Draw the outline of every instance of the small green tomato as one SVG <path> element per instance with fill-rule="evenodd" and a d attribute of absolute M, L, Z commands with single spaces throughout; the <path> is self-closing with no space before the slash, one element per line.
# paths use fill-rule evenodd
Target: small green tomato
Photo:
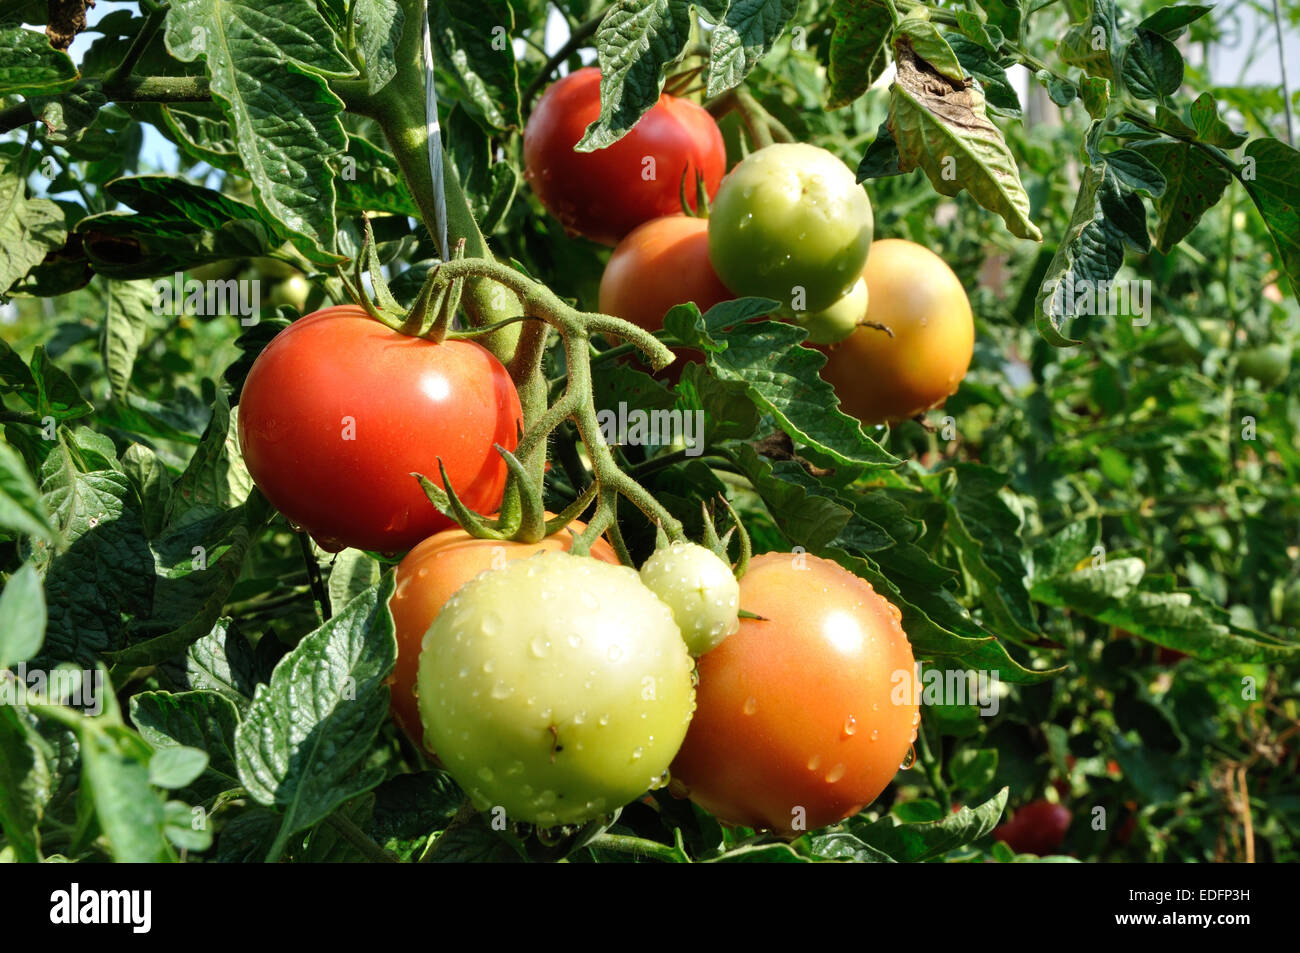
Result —
<path fill-rule="evenodd" d="M 861 277 L 873 236 L 873 214 L 866 192 L 845 163 L 825 149 L 802 143 L 779 143 L 760 149 L 743 160 L 724 178 L 711 207 L 708 224 L 708 255 L 717 275 L 735 295 L 774 298 L 788 313 L 825 309 L 847 294 Z"/>
<path fill-rule="evenodd" d="M 827 308 L 817 312 L 795 313 L 795 322 L 808 331 L 807 342 L 815 344 L 833 344 L 848 338 L 866 317 L 868 302 L 868 289 L 864 279 L 859 279 L 850 292 Z"/>
<path fill-rule="evenodd" d="M 426 742 L 481 811 L 502 807 L 508 817 L 546 827 L 583 823 L 615 809 L 665 782 L 667 769 L 683 741 L 694 708 L 693 665 L 669 609 L 644 587 L 633 569 L 565 553 L 548 552 L 478 575 L 452 595 L 423 638 L 416 690 Z"/>
<path fill-rule="evenodd" d="M 651 555 L 639 572 L 645 586 L 670 608 L 690 654 L 696 657 L 705 654 L 738 630 L 739 585 L 729 565 L 707 548 L 693 543 L 675 542 Z"/>

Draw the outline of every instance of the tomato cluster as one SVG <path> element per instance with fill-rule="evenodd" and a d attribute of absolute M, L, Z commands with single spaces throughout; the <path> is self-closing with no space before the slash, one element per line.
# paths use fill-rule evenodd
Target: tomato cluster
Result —
<path fill-rule="evenodd" d="M 918 719 L 911 650 L 895 608 L 839 565 L 804 554 L 767 554 L 754 558 L 738 585 L 727 563 L 705 547 L 676 542 L 654 553 L 637 574 L 621 565 L 603 541 L 592 547 L 593 558 L 572 555 L 567 531 L 536 544 L 501 543 L 450 530 L 417 545 L 400 565 L 392 606 L 400 655 L 392 681 L 394 715 L 413 738 L 435 753 L 481 809 L 502 808 L 512 818 L 551 827 L 591 820 L 674 778 L 674 788 L 731 823 L 792 833 L 836 822 L 872 802 L 892 778 L 915 735 Z"/>

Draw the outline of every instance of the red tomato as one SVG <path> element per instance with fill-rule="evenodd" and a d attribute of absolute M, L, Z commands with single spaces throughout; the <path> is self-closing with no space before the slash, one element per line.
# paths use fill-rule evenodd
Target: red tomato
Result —
<path fill-rule="evenodd" d="M 993 833 L 994 838 L 1004 842 L 1017 853 L 1041 855 L 1051 854 L 1063 843 L 1072 818 L 1071 812 L 1063 805 L 1043 800 L 1037 800 L 1027 804 L 1014 813 L 1010 820 L 996 828 Z"/>
<path fill-rule="evenodd" d="M 702 313 L 718 303 L 734 297 L 716 275 L 708 258 L 707 219 L 673 215 L 645 222 L 627 235 L 614 250 L 604 270 L 599 290 L 599 311 L 621 318 L 652 332 L 662 329 L 664 315 L 675 305 L 693 301 Z"/>
<path fill-rule="evenodd" d="M 445 465 L 454 489 L 469 506 L 483 513 L 498 508 L 508 470 L 493 444 L 514 450 L 522 417 L 518 395 L 504 366 L 484 347 L 468 341 L 434 342 L 401 334 L 372 319 L 359 307 L 341 306 L 319 311 L 298 321 L 275 337 L 253 364 L 243 388 L 238 415 L 240 446 L 257 488 L 294 524 L 306 529 L 327 551 L 350 547 L 389 552 L 402 551 L 452 523 L 432 506 L 412 472 L 421 473 L 441 486 L 438 461 Z"/>
<path fill-rule="evenodd" d="M 611 246 L 642 222 L 681 211 L 680 189 L 685 174 L 687 199 L 694 208 L 696 174 L 703 175 L 707 194 L 713 198 L 725 170 L 725 146 L 717 124 L 705 109 L 689 101 L 664 94 L 623 138 L 606 148 L 587 153 L 575 152 L 574 147 L 600 112 L 599 69 L 592 67 L 577 70 L 550 86 L 538 102 L 526 125 L 523 143 L 526 175 L 540 201 L 568 230 Z"/>
<path fill-rule="evenodd" d="M 540 551 L 570 551 L 574 537 L 567 529 L 534 543 L 477 539 L 457 527 L 433 535 L 412 548 L 396 569 L 395 593 L 389 603 L 395 624 L 398 652 L 396 665 L 390 678 L 392 711 L 396 721 L 417 745 L 422 744 L 423 730 L 415 693 L 421 646 L 424 635 L 450 597 L 464 584 L 482 572 L 500 567 L 509 561 L 530 556 Z M 616 553 L 606 541 L 599 539 L 591 547 L 590 556 L 613 565 L 619 563 Z M 579 534 L 586 525 L 575 520 L 569 527 Z"/>
<path fill-rule="evenodd" d="M 678 789 L 684 787 L 690 798 L 728 823 L 788 832 L 816 829 L 857 813 L 881 793 L 898 770 L 915 735 L 919 719 L 913 654 L 896 609 L 862 580 L 830 561 L 806 554 L 770 553 L 754 557 L 740 583 L 740 607 L 764 619 L 741 619 L 740 630 L 698 660 L 697 711 L 671 772 Z"/>

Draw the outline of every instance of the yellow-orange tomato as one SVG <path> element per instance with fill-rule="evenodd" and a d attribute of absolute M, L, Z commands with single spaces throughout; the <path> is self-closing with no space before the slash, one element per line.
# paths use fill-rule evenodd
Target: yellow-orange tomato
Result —
<path fill-rule="evenodd" d="M 958 278 L 939 256 L 919 244 L 897 239 L 885 239 L 873 242 L 864 271 L 869 297 L 865 320 L 891 328 L 893 337 L 873 327 L 859 327 L 845 340 L 828 348 L 828 360 L 820 375 L 833 386 L 844 411 L 869 424 L 898 421 L 928 410 L 954 393 L 967 372 L 973 352 L 974 326 L 969 300 Z"/>
<path fill-rule="evenodd" d="M 398 653 L 396 665 L 389 680 L 392 712 L 395 719 L 417 746 L 422 744 L 423 732 L 415 691 L 421 646 L 424 635 L 450 597 L 467 582 L 484 571 L 499 568 L 509 561 L 530 556 L 540 551 L 570 551 L 574 537 L 567 529 L 534 543 L 478 539 L 458 528 L 439 532 L 413 547 L 397 567 L 394 593 L 389 603 L 395 624 Z M 590 554 L 595 559 L 614 564 L 620 563 L 611 546 L 601 538 L 591 547 Z M 576 534 L 586 527 L 579 520 L 569 525 Z"/>
<path fill-rule="evenodd" d="M 900 625 L 900 613 L 865 581 L 830 561 L 806 554 L 770 553 L 753 558 L 740 582 L 740 606 L 763 619 L 742 618 L 740 630 L 698 660 L 697 708 L 685 741 L 671 769 L 675 786 L 725 822 L 791 833 L 823 827 L 859 812 L 884 790 L 905 758 L 919 722 L 917 685 L 911 646 Z"/>
<path fill-rule="evenodd" d="M 693 301 L 703 313 L 716 304 L 734 297 L 717 276 L 708 258 L 707 220 L 683 215 L 673 215 L 652 220 L 639 226 L 619 242 L 606 265 L 599 289 L 599 308 L 601 312 L 622 318 L 652 332 L 662 328 L 664 315 L 675 305 Z"/>

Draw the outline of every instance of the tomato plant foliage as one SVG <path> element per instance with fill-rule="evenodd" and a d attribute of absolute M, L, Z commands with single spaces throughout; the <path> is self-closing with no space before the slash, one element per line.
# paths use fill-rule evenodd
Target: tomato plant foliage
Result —
<path fill-rule="evenodd" d="M 0 860 L 28 861 L 729 861 L 1296 860 L 1300 853 L 1300 167 L 1284 90 L 1232 84 L 1209 68 L 1232 25 L 1225 10 L 1144 0 L 616 0 L 279 3 L 143 0 L 81 19 L 81 4 L 0 4 Z M 751 155 L 824 156 L 854 217 L 802 239 L 720 178 Z M 815 346 L 792 317 L 786 266 L 834 258 L 799 312 L 843 304 L 874 235 L 916 249 L 834 323 L 882 368 Z M 634 566 L 689 542 L 712 548 L 710 584 L 651 563 L 668 608 L 628 569 L 613 569 L 599 614 L 580 584 L 524 585 L 535 549 L 585 579 L 583 553 Z M 627 670 L 600 682 L 619 752 L 585 719 L 586 674 L 623 611 L 641 611 L 651 683 L 672 676 L 671 707 Z M 503 659 L 481 637 L 499 616 L 523 633 L 509 664 L 549 672 L 545 712 L 524 692 L 489 705 Z M 302 318 L 338 307 L 377 345 L 323 342 L 273 381 L 265 369 L 314 326 Z M 576 75 L 588 91 L 536 168 L 525 131 Z M 812 172 L 794 157 L 786 218 L 804 222 Z M 405 378 L 400 349 L 434 354 L 456 374 Z M 805 563 L 838 592 L 833 612 L 800 595 Z M 695 677 L 674 614 L 700 613 Z M 854 629 L 859 662 L 837 665 L 848 618 L 879 618 Z M 916 293 L 934 256 L 943 263 L 944 294 Z M 667 102 L 691 133 L 655 136 Z M 891 323 L 927 345 L 878 347 Z M 736 625 L 728 563 L 739 573 L 739 633 L 702 652 Z M 887 669 L 921 665 L 893 701 Z M 510 780 L 517 765 L 549 787 L 526 791 Z M 1055 824 L 1041 837 L 1019 830 L 1041 813 Z M 1274 23 L 1261 20 L 1255 50 L 1272 49 Z M 662 776 L 685 735 L 681 779 Z"/>

